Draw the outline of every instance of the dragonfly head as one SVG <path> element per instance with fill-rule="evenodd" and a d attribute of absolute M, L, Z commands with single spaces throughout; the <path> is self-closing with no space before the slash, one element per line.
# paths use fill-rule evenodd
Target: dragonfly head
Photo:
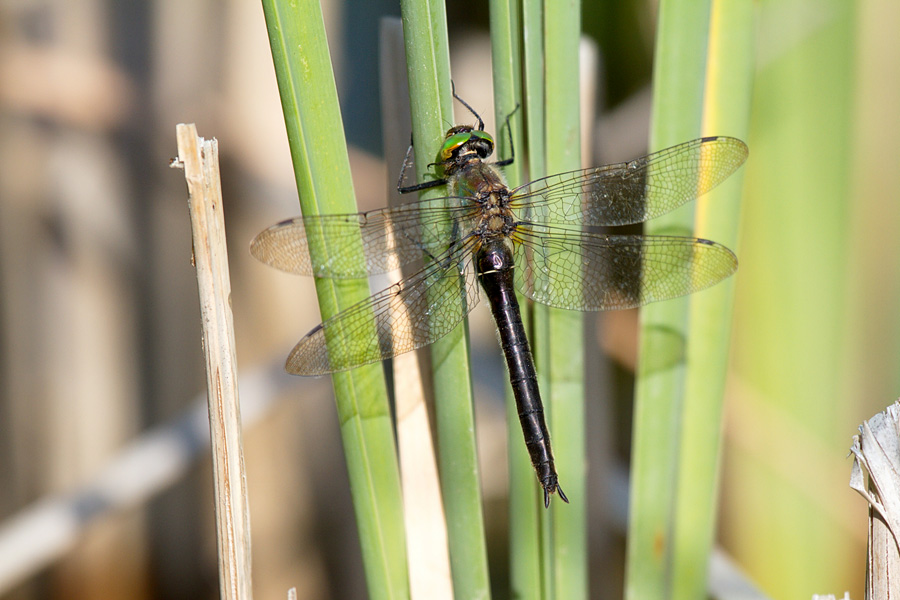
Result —
<path fill-rule="evenodd" d="M 466 125 L 452 127 L 446 134 L 444 143 L 438 155 L 436 164 L 441 165 L 446 170 L 461 159 L 468 160 L 476 156 L 482 160 L 493 154 L 494 144 L 493 138 L 483 130 Z"/>

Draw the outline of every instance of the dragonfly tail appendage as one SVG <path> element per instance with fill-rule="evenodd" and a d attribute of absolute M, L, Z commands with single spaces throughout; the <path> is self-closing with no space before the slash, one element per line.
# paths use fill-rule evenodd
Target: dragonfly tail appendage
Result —
<path fill-rule="evenodd" d="M 542 479 L 541 484 L 544 491 L 544 500 L 545 508 L 549 508 L 551 496 L 554 492 L 558 494 L 561 500 L 568 504 L 569 501 L 558 482 L 557 476 L 553 473 L 552 480 L 547 481 Z"/>

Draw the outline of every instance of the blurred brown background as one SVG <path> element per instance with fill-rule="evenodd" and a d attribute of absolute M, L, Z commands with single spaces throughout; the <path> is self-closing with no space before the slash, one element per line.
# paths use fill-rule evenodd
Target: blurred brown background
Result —
<path fill-rule="evenodd" d="M 299 211 L 260 3 L 209 0 L 122 2 L 87 0 L 8 0 L 0 4 L 0 438 L 0 548 L 15 519 L 47 497 L 73 499 L 69 525 L 29 533 L 29 541 L 67 549 L 0 589 L 3 598 L 213 598 L 218 593 L 210 464 L 198 436 L 181 419 L 205 388 L 184 176 L 170 167 L 176 122 L 196 122 L 201 136 L 219 138 L 240 368 L 278 382 L 278 399 L 258 400 L 251 390 L 242 399 L 262 406 L 246 418 L 245 450 L 252 514 L 254 581 L 257 598 L 282 597 L 294 585 L 301 599 L 366 597 L 329 381 L 289 378 L 278 371 L 287 351 L 319 318 L 311 281 L 284 275 L 253 262 L 246 249 L 255 232 Z M 899 9 L 888 0 L 808 2 L 757 2 L 759 49 L 744 210 L 722 482 L 721 540 L 772 598 L 803 598 L 817 592 L 862 594 L 866 508 L 847 486 L 850 463 L 844 458 L 858 423 L 894 400 L 900 389 L 898 328 L 898 158 L 900 82 Z M 629 445 L 631 380 L 636 314 L 622 313 L 588 318 L 592 329 L 590 427 L 592 558 L 598 565 L 592 598 L 620 598 L 624 473 Z M 584 29 L 600 50 L 589 163 L 628 160 L 646 151 L 655 2 L 584 2 Z M 397 2 L 349 0 L 324 3 L 360 209 L 383 205 L 400 166 L 382 162 L 377 66 L 378 18 L 400 12 Z M 504 598 L 504 472 L 491 471 L 505 458 L 502 368 L 488 311 L 476 310 L 472 324 L 480 448 L 482 456 L 496 598 Z M 187 468 L 134 508 L 110 513 L 80 486 L 105 469 L 129 441 L 165 425 L 183 435 Z M 486 6 L 449 3 L 453 73 L 460 94 L 492 124 Z"/>

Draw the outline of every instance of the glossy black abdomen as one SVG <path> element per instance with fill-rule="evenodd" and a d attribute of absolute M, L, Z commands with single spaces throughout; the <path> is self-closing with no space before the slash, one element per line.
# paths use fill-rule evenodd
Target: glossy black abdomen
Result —
<path fill-rule="evenodd" d="M 513 285 L 514 264 L 512 252 L 505 238 L 499 237 L 486 239 L 476 252 L 476 269 L 479 279 L 489 301 L 498 331 L 507 365 L 518 413 L 526 444 L 531 460 L 544 491 L 545 506 L 549 506 L 550 494 L 557 492 L 564 501 L 568 501 L 558 484 L 558 478 L 555 467 L 532 355 L 523 324 Z"/>

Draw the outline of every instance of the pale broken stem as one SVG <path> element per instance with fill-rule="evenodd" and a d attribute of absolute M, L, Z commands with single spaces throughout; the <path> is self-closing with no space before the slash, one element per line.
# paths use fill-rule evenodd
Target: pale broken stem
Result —
<path fill-rule="evenodd" d="M 866 598 L 891 599 L 900 599 L 900 549 L 897 537 L 900 533 L 900 403 L 895 403 L 885 411 L 864 422 L 859 428 L 860 434 L 854 437 L 851 451 L 854 456 L 850 485 L 869 502 L 869 525 L 866 589 Z"/>
<path fill-rule="evenodd" d="M 193 261 L 197 274 L 201 312 L 202 343 L 206 359 L 208 401 L 216 506 L 217 544 L 219 560 L 220 598 L 227 600 L 248 600 L 252 598 L 249 512 L 242 451 L 241 422 L 237 388 L 237 374 L 232 312 L 230 306 L 230 286 L 216 140 L 199 139 L 194 124 L 179 124 L 176 128 L 179 166 L 183 166 L 188 187 L 193 246 Z"/>
<path fill-rule="evenodd" d="M 394 358 L 394 376 L 397 413 L 397 432 L 403 489 L 410 581 L 410 591 L 412 599 L 453 599 L 453 591 L 448 550 L 447 532 L 436 462 L 422 383 L 419 373 L 418 356 L 414 351 Z"/>
<path fill-rule="evenodd" d="M 453 594 L 446 523 L 423 384 L 420 374 L 418 356 L 415 351 L 394 357 L 393 363 L 397 420 L 397 434 L 403 491 L 410 584 L 410 595 L 412 599 L 452 600 Z M 408 315 L 404 311 L 397 315 L 397 325 L 400 330 L 413 327 L 408 323 Z M 399 276 L 394 274 L 391 283 L 399 282 Z"/>

